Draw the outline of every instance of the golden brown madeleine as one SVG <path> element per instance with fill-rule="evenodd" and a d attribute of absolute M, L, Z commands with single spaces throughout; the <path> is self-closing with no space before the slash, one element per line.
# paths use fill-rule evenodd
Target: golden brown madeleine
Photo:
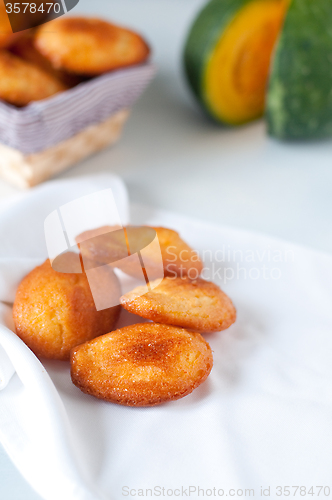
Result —
<path fill-rule="evenodd" d="M 193 278 L 197 278 L 201 273 L 203 266 L 198 254 L 185 243 L 177 232 L 168 228 L 143 226 L 128 226 L 126 229 L 126 234 L 117 226 L 102 226 L 104 227 L 84 232 L 76 238 L 78 243 L 85 241 L 80 247 L 83 257 L 94 261 L 101 264 L 111 264 L 115 262 L 120 269 L 130 275 L 140 278 L 142 274 L 137 275 L 137 266 L 124 262 L 120 261 L 128 256 L 128 247 L 132 254 L 144 249 L 143 259 L 146 267 L 149 271 L 149 276 L 154 275 L 155 279 L 159 277 L 160 271 L 160 254 L 155 245 L 148 246 L 157 234 L 160 247 L 164 270 L 164 275 L 173 277 L 178 276 L 184 276 L 188 275 Z M 153 235 L 148 234 L 150 228 L 154 231 Z"/>
<path fill-rule="evenodd" d="M 24 341 L 37 356 L 52 359 L 67 360 L 72 348 L 97 336 L 107 333 L 113 329 L 117 320 L 120 310 L 119 306 L 97 312 L 85 273 L 75 274 L 59 273 L 53 270 L 48 259 L 44 264 L 36 268 L 24 278 L 18 288 L 13 309 L 13 315 L 17 335 Z M 114 287 L 119 286 L 118 280 L 114 274 Z M 74 254 L 68 253 L 70 259 Z"/>
<path fill-rule="evenodd" d="M 202 332 L 214 332 L 226 329 L 236 321 L 236 311 L 229 297 L 215 284 L 202 279 L 192 280 L 188 278 L 165 278 L 157 287 L 145 294 L 143 287 L 139 287 L 121 297 L 121 305 L 130 312 L 156 322 L 188 328 Z"/>
<path fill-rule="evenodd" d="M 38 9 L 44 2 L 44 0 L 37 0 L 34 2 L 36 5 L 36 12 L 30 13 L 27 8 L 24 14 L 24 5 L 23 7 L 16 3 L 16 7 L 13 3 L 4 0 L 0 0 L 0 48 L 4 48 L 8 47 L 19 38 L 24 35 L 23 30 L 27 30 L 32 24 L 41 22 L 45 16 L 45 8 L 44 13 Z M 21 6 L 20 12 L 16 13 L 9 18 L 6 12 L 6 6 L 8 2 L 8 11 L 16 9 Z"/>
<path fill-rule="evenodd" d="M 77 347 L 71 352 L 71 374 L 73 383 L 84 392 L 104 400 L 128 406 L 152 406 L 168 401 L 179 399 L 190 393 L 208 377 L 213 365 L 213 359 L 210 347 L 200 334 L 183 329 L 154 323 L 143 323 L 122 328 Z"/>
<path fill-rule="evenodd" d="M 142 63 L 148 58 L 150 51 L 148 46 L 141 36 L 130 30 L 112 24 L 97 18 L 71 17 L 66 16 L 55 20 L 40 27 L 37 32 L 35 43 L 39 51 L 50 60 L 55 68 L 78 74 L 93 76 L 123 67 Z"/>
<path fill-rule="evenodd" d="M 24 106 L 33 101 L 38 101 L 49 97 L 61 91 L 66 90 L 66 87 L 58 80 L 32 64 L 22 60 L 6 50 L 0 50 L 0 98 L 16 106 Z"/>
<path fill-rule="evenodd" d="M 10 45 L 8 50 L 15 55 L 39 68 L 58 80 L 64 85 L 71 88 L 85 80 L 85 78 L 59 70 L 55 69 L 49 60 L 40 53 L 35 46 L 34 41 L 36 30 L 31 29 L 24 32 L 22 36 L 18 37 L 16 41 Z"/>
<path fill-rule="evenodd" d="M 128 255 L 128 248 L 122 226 L 103 226 L 98 228 L 86 231 L 76 237 L 76 241 L 79 245 L 83 257 L 99 264 L 108 264 L 127 257 Z"/>
<path fill-rule="evenodd" d="M 5 48 L 13 42 L 17 37 L 15 37 L 12 33 L 4 31 L 2 31 L 1 24 L 0 22 L 0 49 L 3 48 Z"/>

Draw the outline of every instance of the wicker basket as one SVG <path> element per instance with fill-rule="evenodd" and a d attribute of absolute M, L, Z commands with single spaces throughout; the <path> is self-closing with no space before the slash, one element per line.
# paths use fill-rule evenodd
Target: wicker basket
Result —
<path fill-rule="evenodd" d="M 67 91 L 45 100 L 32 103 L 24 108 L 16 108 L 0 101 L 0 176 L 19 188 L 28 188 L 40 183 L 66 169 L 92 154 L 114 143 L 119 139 L 124 125 L 129 115 L 129 110 L 144 90 L 154 75 L 154 67 L 150 64 L 143 65 L 107 74 L 83 83 Z"/>

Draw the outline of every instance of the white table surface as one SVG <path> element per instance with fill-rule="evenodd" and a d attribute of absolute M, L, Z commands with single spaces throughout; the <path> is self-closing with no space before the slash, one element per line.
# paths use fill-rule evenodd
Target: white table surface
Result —
<path fill-rule="evenodd" d="M 186 32 L 194 14 L 205 1 L 201 0 L 82 0 L 74 11 L 102 15 L 122 24 L 134 27 L 146 35 L 154 49 L 154 59 L 159 69 L 157 77 L 133 110 L 121 141 L 117 146 L 83 162 L 66 173 L 62 177 L 78 176 L 93 172 L 111 171 L 121 176 L 127 184 L 132 202 L 143 203 L 189 215 L 206 220 L 267 233 L 328 252 L 332 251 L 331 217 L 332 213 L 332 141 L 301 144 L 284 144 L 267 138 L 263 121 L 235 130 L 219 128 L 204 118 L 195 105 L 184 81 L 181 69 L 182 48 Z M 0 447 L 0 500 L 39 500 L 37 496 L 19 475 Z M 0 202 L 10 199 L 20 192 L 0 180 Z"/>

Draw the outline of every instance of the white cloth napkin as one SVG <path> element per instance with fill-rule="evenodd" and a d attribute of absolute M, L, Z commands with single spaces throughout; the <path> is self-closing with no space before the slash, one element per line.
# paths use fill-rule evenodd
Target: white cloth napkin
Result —
<path fill-rule="evenodd" d="M 154 408 L 136 409 L 108 404 L 83 394 L 71 383 L 68 364 L 59 362 L 40 362 L 11 331 L 10 307 L 2 304 L 0 323 L 0 364 L 6 386 L 0 393 L 0 440 L 23 475 L 45 500 L 115 499 L 153 496 L 201 498 L 205 496 L 245 496 L 245 489 L 253 489 L 256 497 L 261 497 L 261 486 L 274 499 L 280 498 L 278 487 L 301 486 L 309 490 L 312 485 L 317 499 L 317 485 L 331 488 L 332 450 L 332 257 L 253 233 L 203 223 L 173 214 L 137 206 L 132 211 L 131 222 L 172 227 L 180 231 L 185 240 L 200 251 L 204 261 L 204 276 L 216 282 L 231 296 L 238 310 L 238 322 L 227 331 L 206 336 L 214 352 L 214 367 L 208 381 L 184 399 Z M 36 189 L 0 216 L 0 302 L 11 303 L 18 283 L 25 273 L 47 256 L 43 232 L 43 221 L 51 211 L 69 201 L 92 192 L 113 187 L 123 202 L 123 220 L 126 221 L 126 195 L 122 183 L 114 177 L 105 176 L 69 181 L 55 181 Z M 140 320 L 123 314 L 120 325 Z M 16 372 L 10 380 L 11 365 Z"/>

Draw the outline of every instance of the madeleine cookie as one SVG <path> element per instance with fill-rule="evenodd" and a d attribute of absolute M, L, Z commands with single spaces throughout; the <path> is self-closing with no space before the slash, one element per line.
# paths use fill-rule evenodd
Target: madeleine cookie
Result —
<path fill-rule="evenodd" d="M 67 88 L 58 80 L 36 66 L 17 57 L 8 51 L 0 50 L 0 98 L 16 106 L 24 106 L 33 101 L 38 101 L 49 97 Z"/>
<path fill-rule="evenodd" d="M 153 406 L 168 401 L 179 399 L 190 393 L 207 378 L 212 368 L 213 362 L 212 352 L 210 347 L 200 334 L 171 326 L 151 323 L 145 323 L 125 327 L 81 345 L 72 350 L 71 357 L 71 374 L 73 383 L 84 392 L 104 400 L 128 406 Z"/>
<path fill-rule="evenodd" d="M 202 263 L 196 251 L 192 249 L 183 241 L 178 232 L 164 227 L 154 227 L 157 234 L 162 254 L 164 266 L 164 275 L 172 277 L 179 276 L 184 276 L 188 275 L 192 278 L 197 278 L 202 271 L 203 267 Z"/>
<path fill-rule="evenodd" d="M 129 226 L 124 229 L 114 226 L 106 226 L 83 233 L 77 237 L 77 242 L 82 242 L 80 247 L 83 257 L 101 264 L 114 264 L 123 271 L 132 276 L 141 278 L 141 269 L 129 262 L 121 262 L 130 254 L 131 255 L 143 250 L 142 257 L 149 279 L 155 279 L 160 278 L 160 256 L 161 254 L 164 276 L 184 276 L 188 275 L 193 278 L 197 278 L 201 273 L 203 266 L 198 254 L 185 243 L 176 231 L 161 227 L 137 226 Z M 157 236 L 157 244 L 151 244 Z"/>
<path fill-rule="evenodd" d="M 120 311 L 119 306 L 97 312 L 86 275 L 82 273 L 78 274 L 60 273 L 53 270 L 48 259 L 44 264 L 36 268 L 23 279 L 17 290 L 13 311 L 14 322 L 17 334 L 37 356 L 52 359 L 65 360 L 69 359 L 70 350 L 74 347 L 93 338 L 111 331 L 114 327 Z M 114 287 L 119 287 L 118 280 L 114 274 Z M 68 253 L 68 259 L 74 259 L 75 254 Z"/>
<path fill-rule="evenodd" d="M 148 58 L 150 51 L 148 46 L 141 36 L 129 30 L 96 18 L 74 17 L 62 17 L 40 27 L 37 32 L 35 43 L 39 51 L 50 60 L 55 68 L 82 75 L 98 75 L 119 68 L 142 63 Z"/>
<path fill-rule="evenodd" d="M 221 291 L 219 287 L 213 283 L 202 279 L 192 280 L 188 278 L 165 278 L 161 283 L 144 295 L 145 287 L 139 287 L 121 297 L 121 305 L 130 312 L 155 322 L 178 326 L 204 332 L 214 332 L 226 329 L 236 321 L 236 311 L 229 297 Z"/>

